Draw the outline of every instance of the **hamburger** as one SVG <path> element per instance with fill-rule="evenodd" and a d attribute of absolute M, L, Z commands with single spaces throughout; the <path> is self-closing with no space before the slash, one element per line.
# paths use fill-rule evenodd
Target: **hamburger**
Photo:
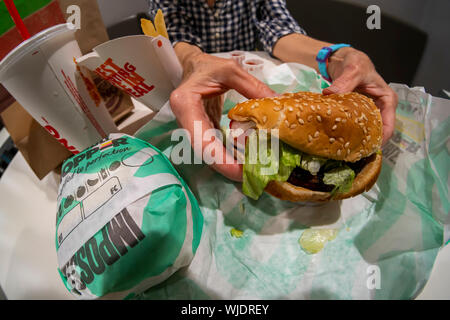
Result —
<path fill-rule="evenodd" d="M 269 163 L 262 164 L 258 161 L 254 162 L 248 161 L 250 156 L 248 138 L 245 139 L 245 159 L 243 167 L 243 193 L 256 200 L 264 191 L 278 198 L 295 202 L 319 202 L 349 198 L 369 190 L 377 180 L 381 169 L 382 157 L 381 153 L 382 131 L 381 114 L 372 99 L 357 93 L 323 95 L 318 93 L 307 92 L 288 93 L 274 98 L 251 99 L 236 105 L 228 113 L 231 129 L 241 128 L 247 136 L 256 135 L 262 129 L 277 133 L 279 149 L 278 157 L 272 156 L 270 147 L 266 147 Z M 273 174 L 264 174 L 262 169 L 274 165 L 277 169 Z"/>

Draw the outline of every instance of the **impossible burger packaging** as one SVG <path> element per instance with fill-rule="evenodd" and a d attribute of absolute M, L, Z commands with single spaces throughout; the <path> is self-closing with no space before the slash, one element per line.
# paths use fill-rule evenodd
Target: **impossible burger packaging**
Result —
<path fill-rule="evenodd" d="M 59 271 L 66 288 L 78 298 L 83 299 L 107 298 L 112 299 L 129 298 L 163 281 L 179 269 L 189 264 L 193 258 L 201 238 L 203 219 L 197 202 L 190 190 L 166 157 L 160 151 L 144 141 L 127 135 L 111 134 L 108 138 L 72 157 L 63 163 L 57 201 L 58 207 L 56 219 L 56 245 Z"/>

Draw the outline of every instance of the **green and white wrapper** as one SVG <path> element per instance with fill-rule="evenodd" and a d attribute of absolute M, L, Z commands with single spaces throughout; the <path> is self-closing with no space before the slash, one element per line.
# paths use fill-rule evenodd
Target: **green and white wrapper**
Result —
<path fill-rule="evenodd" d="M 78 298 L 85 299 L 105 298 L 110 299 L 129 298 L 165 280 L 176 271 L 190 263 L 199 244 L 202 232 L 203 220 L 197 201 L 183 180 L 165 156 L 157 149 L 146 142 L 130 136 L 118 134 L 111 134 L 108 139 L 83 151 L 64 162 L 58 196 L 58 210 L 56 224 L 56 243 L 59 271 L 66 288 Z"/>
<path fill-rule="evenodd" d="M 376 185 L 368 192 L 350 199 L 313 206 L 282 201 L 264 193 L 257 202 L 242 194 L 241 184 L 229 181 L 205 165 L 181 164 L 175 166 L 197 198 L 204 218 L 204 229 L 201 242 L 194 258 L 189 267 L 179 271 L 166 281 L 150 289 L 136 298 L 145 299 L 411 299 L 418 295 L 428 279 L 438 251 L 448 239 L 449 211 L 448 193 L 449 151 L 449 101 L 432 97 L 419 89 L 395 84 L 390 85 L 399 95 L 395 136 L 383 149 L 384 157 L 383 167 Z M 278 93 L 304 90 L 319 92 L 329 85 L 313 69 L 294 63 L 276 65 L 267 60 L 262 79 Z M 157 146 L 169 159 L 178 141 L 171 141 L 171 133 L 178 127 L 168 103 L 152 121 L 142 128 L 136 136 Z M 300 247 L 299 240 L 304 231 L 310 229 L 334 229 L 338 231 L 336 238 L 326 243 L 323 249 L 315 254 L 309 254 Z M 232 91 L 227 94 L 221 125 L 228 127 L 227 111 L 243 97 Z"/>

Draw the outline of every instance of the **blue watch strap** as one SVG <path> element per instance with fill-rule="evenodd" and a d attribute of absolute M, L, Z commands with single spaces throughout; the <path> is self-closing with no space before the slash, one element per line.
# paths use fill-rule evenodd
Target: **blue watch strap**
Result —
<path fill-rule="evenodd" d="M 340 49 L 344 47 L 352 47 L 348 44 L 336 44 L 334 45 L 330 45 L 332 46 L 322 48 L 317 55 L 316 60 L 318 63 L 318 67 L 321 74 L 327 81 L 331 81 L 332 80 L 327 71 L 328 62 L 328 58 L 332 55 L 331 54 Z"/>

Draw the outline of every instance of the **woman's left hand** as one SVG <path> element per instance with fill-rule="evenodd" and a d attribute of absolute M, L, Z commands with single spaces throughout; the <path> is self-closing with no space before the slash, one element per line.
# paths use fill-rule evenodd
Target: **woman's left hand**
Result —
<path fill-rule="evenodd" d="M 362 52 L 352 48 L 342 48 L 335 52 L 331 57 L 329 62 L 328 71 L 333 81 L 331 86 L 323 90 L 323 94 L 330 94 L 343 93 L 355 91 L 371 97 L 379 108 L 381 113 L 383 125 L 383 144 L 389 140 L 393 134 L 395 126 L 395 114 L 398 101 L 397 94 L 393 91 L 376 71 L 374 66 L 369 57 Z"/>

